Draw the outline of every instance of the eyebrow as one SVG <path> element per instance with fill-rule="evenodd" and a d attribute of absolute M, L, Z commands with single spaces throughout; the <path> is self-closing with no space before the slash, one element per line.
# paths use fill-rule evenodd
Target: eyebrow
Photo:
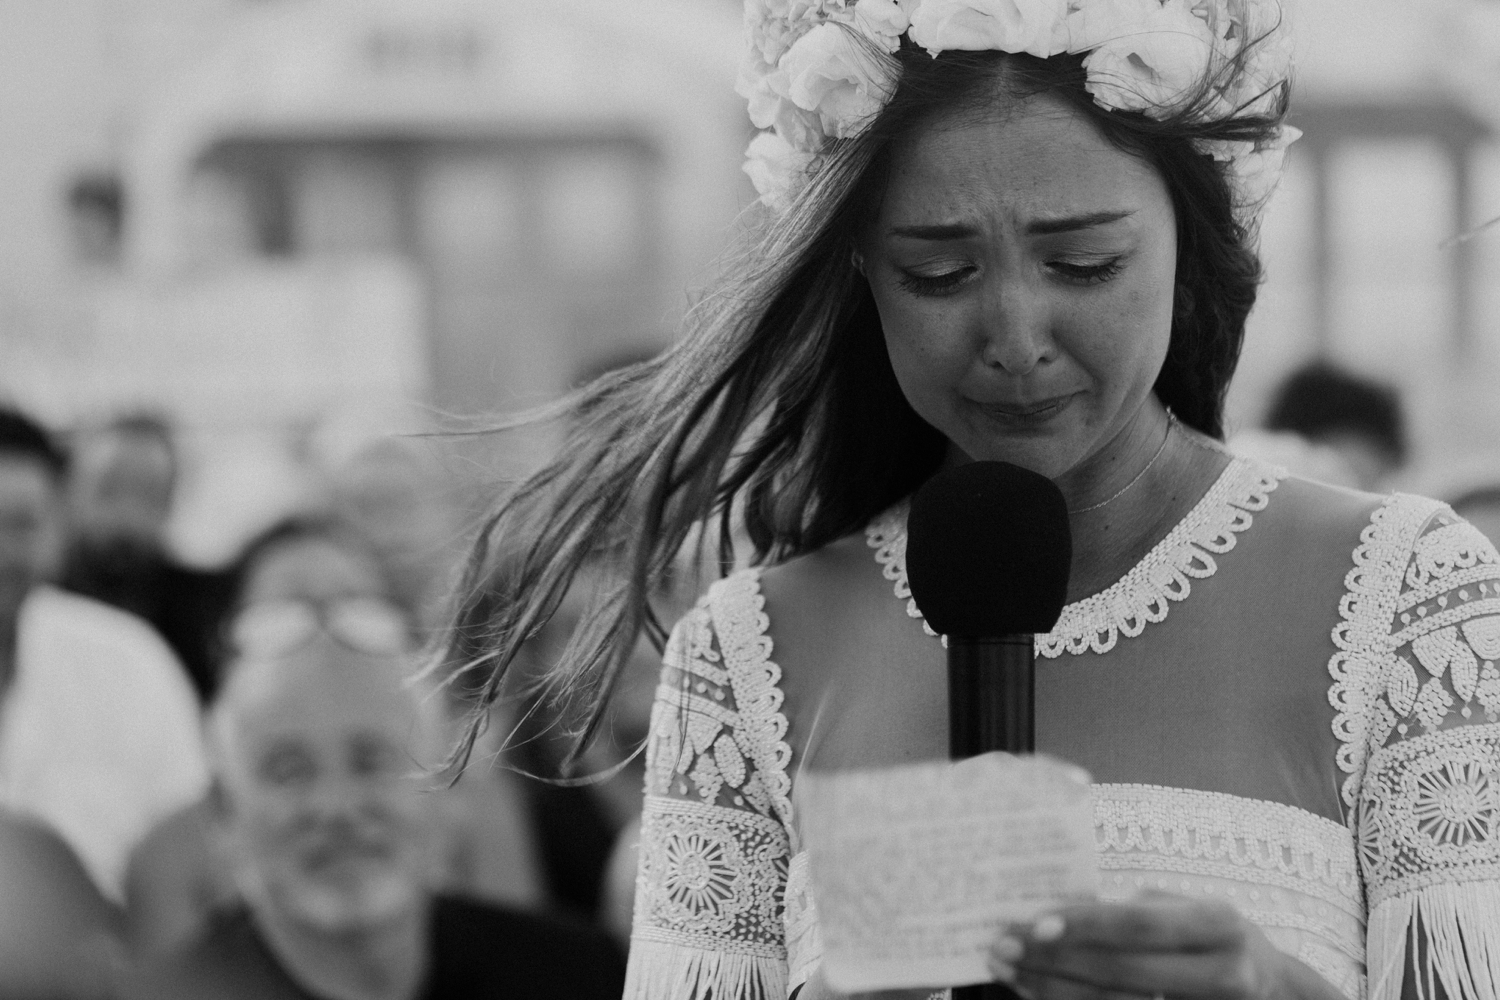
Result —
<path fill-rule="evenodd" d="M 902 226 L 892 227 L 889 231 L 890 235 L 915 239 L 936 241 L 969 238 L 978 235 L 978 229 L 971 225 L 958 223 L 944 224 Z"/>
<path fill-rule="evenodd" d="M 1134 215 L 1134 210 L 1119 210 L 1098 212 L 1072 216 L 1038 219 L 1028 224 L 1025 231 L 1029 235 L 1047 235 L 1081 230 L 1109 224 Z M 979 234 L 977 227 L 963 223 L 899 226 L 893 227 L 888 231 L 890 235 L 922 240 L 937 241 L 971 238 Z"/>
<path fill-rule="evenodd" d="M 1075 231 L 1109 224 L 1126 218 L 1134 214 L 1134 210 L 1119 210 L 1090 213 L 1081 215 L 1046 219 L 1039 219 L 1029 223 L 1026 229 L 1027 233 L 1033 235 L 1044 235 Z"/>

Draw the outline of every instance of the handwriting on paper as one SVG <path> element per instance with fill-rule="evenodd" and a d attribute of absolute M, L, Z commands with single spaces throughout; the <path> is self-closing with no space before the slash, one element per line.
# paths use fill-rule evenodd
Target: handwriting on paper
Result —
<path fill-rule="evenodd" d="M 912 987 L 964 985 L 988 981 L 987 953 L 1004 929 L 1062 905 L 1094 898 L 1098 884 L 1089 778 L 1081 769 L 1050 758 L 989 754 L 958 762 L 933 762 L 887 769 L 800 775 L 797 796 L 823 945 L 823 972 L 831 988 L 845 992 Z"/>

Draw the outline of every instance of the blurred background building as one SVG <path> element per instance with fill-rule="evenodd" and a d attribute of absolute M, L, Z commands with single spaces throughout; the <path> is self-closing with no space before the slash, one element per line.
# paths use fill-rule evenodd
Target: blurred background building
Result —
<path fill-rule="evenodd" d="M 349 451 L 375 431 L 419 429 L 545 401 L 606 365 L 661 348 L 752 195 L 738 165 L 750 128 L 732 86 L 741 44 L 737 0 L 55 0 L 0 6 L 0 135 L 9 154 L 0 165 L 0 391 L 64 427 L 144 404 L 171 414 L 183 428 L 187 467 L 175 538 L 187 558 L 217 562 L 305 490 L 304 466 Z M 1493 0 L 1288 0 L 1301 66 L 1293 121 L 1306 131 L 1263 230 L 1269 278 L 1230 405 L 1233 426 L 1257 423 L 1278 379 L 1319 356 L 1399 386 L 1407 400 L 1419 479 L 1500 449 L 1500 227 L 1455 243 L 1458 234 L 1500 212 L 1500 4 Z M 505 474 L 546 452 L 544 433 L 456 447 L 457 457 L 486 476 Z"/>
<path fill-rule="evenodd" d="M 0 133 L 11 152 L 0 172 L 0 390 L 63 426 L 141 404 L 170 412 L 185 430 L 190 453 L 177 541 L 199 560 L 219 560 L 301 488 L 296 469 L 310 451 L 348 451 L 370 432 L 421 429 L 545 402 L 595 370 L 663 347 L 751 193 L 738 168 L 749 128 L 732 86 L 739 48 L 737 4 L 690 0 L 141 0 L 68 0 L 0 8 L 0 89 L 6 103 Z M 545 433 L 468 449 L 489 474 L 510 473 L 548 447 Z"/>
<path fill-rule="evenodd" d="M 1298 51 L 1292 122 L 1304 130 L 1264 224 L 1263 248 L 1268 280 L 1250 324 L 1244 359 L 1230 399 L 1230 422 L 1243 428 L 1260 420 L 1273 387 L 1294 367 L 1319 358 L 1399 388 L 1409 417 L 1414 463 L 1402 485 L 1441 492 L 1456 468 L 1488 463 L 1492 479 L 1500 469 L 1500 396 L 1493 388 L 1500 373 L 1500 227 L 1457 239 L 1500 212 L 1500 5 L 1492 0 L 1440 0 L 1419 4 L 1375 0 L 1286 0 Z"/>

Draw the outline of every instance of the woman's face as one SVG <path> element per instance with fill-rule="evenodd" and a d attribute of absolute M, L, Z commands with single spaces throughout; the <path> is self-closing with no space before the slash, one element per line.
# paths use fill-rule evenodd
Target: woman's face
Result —
<path fill-rule="evenodd" d="M 1013 103 L 1005 116 L 940 123 L 893 147 L 889 189 L 861 251 L 896 377 L 911 406 L 968 458 L 1006 460 L 1058 480 L 1107 457 L 1112 442 L 1125 440 L 1162 367 L 1169 341 L 1174 295 L 1176 228 L 1169 192 L 1154 168 L 1112 146 L 1088 119 L 1048 94 Z"/>

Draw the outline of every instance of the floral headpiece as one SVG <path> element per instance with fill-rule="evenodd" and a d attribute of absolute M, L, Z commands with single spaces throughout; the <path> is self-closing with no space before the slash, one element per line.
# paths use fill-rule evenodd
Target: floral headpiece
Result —
<path fill-rule="evenodd" d="M 1084 54 L 1085 87 L 1101 107 L 1161 118 L 1174 112 L 1209 80 L 1213 87 L 1198 113 L 1202 121 L 1273 113 L 1291 64 L 1291 39 L 1282 27 L 1279 0 L 745 0 L 749 46 L 737 86 L 760 133 L 749 144 L 745 169 L 765 204 L 780 215 L 816 171 L 833 141 L 860 135 L 893 96 L 900 68 L 894 56 L 904 39 L 934 56 L 949 50 L 1000 51 L 1046 58 L 1063 53 Z M 1227 164 L 1241 219 L 1252 220 L 1279 180 L 1287 146 L 1301 133 L 1284 125 L 1270 142 L 1200 140 L 1199 150 Z"/>

